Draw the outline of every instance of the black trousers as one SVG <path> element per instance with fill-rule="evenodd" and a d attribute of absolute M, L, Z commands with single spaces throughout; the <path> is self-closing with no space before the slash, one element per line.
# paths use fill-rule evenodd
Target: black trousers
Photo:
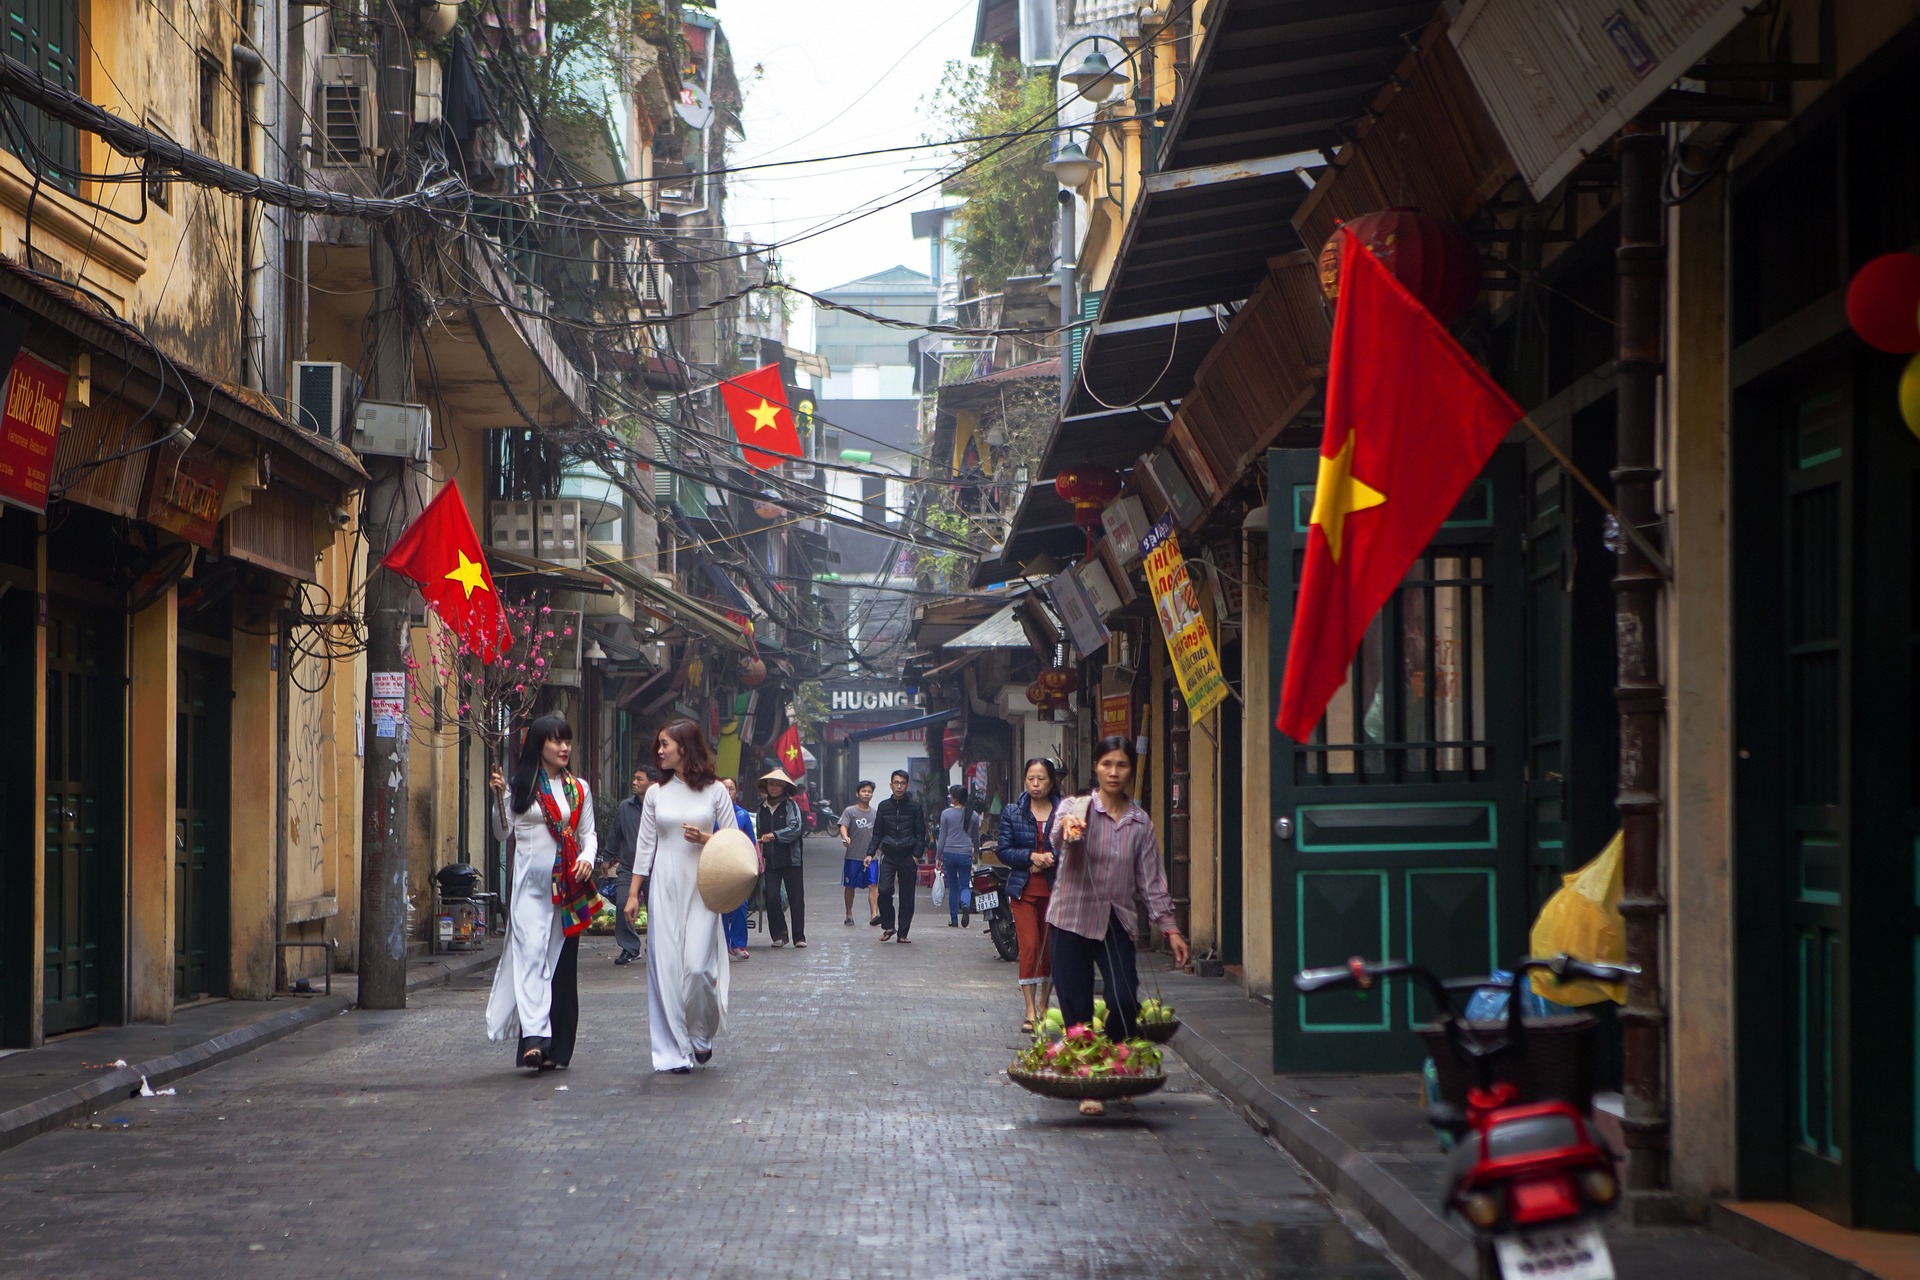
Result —
<path fill-rule="evenodd" d="M 1095 941 L 1057 927 L 1051 930 L 1053 979 L 1065 1025 L 1090 1024 L 1094 1014 L 1093 976 L 1096 966 L 1100 972 L 1107 1006 L 1106 1036 L 1112 1040 L 1130 1038 L 1139 1013 L 1136 957 L 1133 942 L 1117 916 L 1111 914 L 1105 939 Z"/>
<path fill-rule="evenodd" d="M 880 920 L 883 931 L 896 930 L 901 938 L 907 935 L 914 915 L 917 884 L 917 863 L 910 857 L 903 858 L 884 854 L 880 859 L 878 883 Z M 896 887 L 898 895 L 897 916 L 895 903 Z"/>
<path fill-rule="evenodd" d="M 781 885 L 786 886 L 786 900 L 792 916 L 792 941 L 806 941 L 804 918 L 805 900 L 803 866 L 796 864 L 782 868 L 769 867 L 765 875 L 765 904 L 768 920 L 769 935 L 773 940 L 785 942 L 788 938 L 787 921 L 781 905 Z"/>
<path fill-rule="evenodd" d="M 549 1061 L 560 1066 L 569 1066 L 575 1046 L 579 1019 L 578 976 L 579 934 L 565 939 L 551 979 L 550 1033 L 546 1056 Z M 521 1036 L 517 1044 L 515 1061 L 518 1066 L 528 1049 L 537 1043 L 537 1037 Z"/>

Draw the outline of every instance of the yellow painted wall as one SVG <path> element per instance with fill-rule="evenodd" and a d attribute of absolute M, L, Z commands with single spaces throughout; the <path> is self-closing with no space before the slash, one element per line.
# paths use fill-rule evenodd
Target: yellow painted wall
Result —
<path fill-rule="evenodd" d="M 1190 885 L 1191 896 L 1189 941 L 1197 955 L 1218 950 L 1219 940 L 1220 816 L 1218 727 L 1220 718 L 1217 710 L 1202 721 L 1192 723 L 1188 753 L 1190 774 L 1189 821 Z"/>
<path fill-rule="evenodd" d="M 159 601 L 133 616 L 131 625 L 127 803 L 129 1019 L 136 1022 L 168 1023 L 172 1020 L 174 965 L 174 877 L 177 667 L 177 588 L 169 588 Z"/>
<path fill-rule="evenodd" d="M 1248 711 L 1243 718 L 1242 867 L 1243 960 L 1246 986 L 1250 992 L 1271 992 L 1274 978 L 1272 919 L 1270 773 L 1272 727 L 1266 709 L 1271 706 L 1268 600 L 1264 576 L 1256 566 L 1264 565 L 1264 557 L 1242 557 L 1250 567 L 1245 589 L 1242 686 Z M 1264 540 L 1264 533 L 1248 536 Z"/>
<path fill-rule="evenodd" d="M 271 669 L 273 636 L 235 628 L 232 633 L 231 664 L 232 681 L 229 852 L 229 985 L 233 999 L 267 999 L 273 991 L 276 925 L 277 853 L 275 837 L 278 751 L 276 743 L 278 674 Z"/>

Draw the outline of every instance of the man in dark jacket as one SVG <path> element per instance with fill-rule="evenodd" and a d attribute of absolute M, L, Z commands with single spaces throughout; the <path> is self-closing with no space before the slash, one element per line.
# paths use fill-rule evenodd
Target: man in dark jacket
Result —
<path fill-rule="evenodd" d="M 905 771 L 895 770 L 890 779 L 891 796 L 876 806 L 873 841 L 880 858 L 879 905 L 883 942 L 894 939 L 897 925 L 898 941 L 906 944 L 915 906 L 918 858 L 927 841 L 927 823 L 923 806 L 909 796 L 910 780 Z M 898 889 L 897 918 L 895 903 L 896 885 Z"/>
<path fill-rule="evenodd" d="M 804 822 L 793 781 L 777 767 L 758 781 L 763 800 L 756 824 L 765 863 L 765 905 L 771 946 L 778 949 L 787 943 L 787 920 L 781 904 L 782 887 L 792 916 L 792 940 L 795 948 L 807 948 L 804 921 L 804 877 L 803 870 Z"/>
<path fill-rule="evenodd" d="M 646 792 L 655 781 L 643 766 L 634 771 L 631 781 L 631 794 L 617 807 L 611 840 L 602 846 L 611 856 L 604 859 L 615 864 L 613 902 L 624 904 L 630 889 L 634 860 Z M 623 912 L 615 910 L 614 934 L 620 950 L 614 961 L 618 965 L 627 965 L 639 958 L 643 946 L 640 936 Z"/>

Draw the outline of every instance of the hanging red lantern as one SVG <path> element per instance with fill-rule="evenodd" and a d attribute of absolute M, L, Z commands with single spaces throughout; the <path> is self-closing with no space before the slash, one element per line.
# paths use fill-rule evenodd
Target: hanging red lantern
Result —
<path fill-rule="evenodd" d="M 1111 467 L 1094 464 L 1086 464 L 1065 469 L 1057 474 L 1054 485 L 1059 496 L 1073 504 L 1075 509 L 1075 523 L 1089 534 L 1101 525 L 1101 511 L 1121 494 L 1124 479 L 1119 471 Z"/>
<path fill-rule="evenodd" d="M 1042 707 L 1049 699 L 1049 692 L 1040 680 L 1036 678 L 1034 682 L 1030 683 L 1025 692 L 1028 701 L 1036 707 Z"/>
<path fill-rule="evenodd" d="M 741 664 L 739 682 L 745 688 L 756 688 L 763 684 L 767 677 L 767 667 L 763 660 L 755 656 L 747 659 Z"/>
<path fill-rule="evenodd" d="M 1064 703 L 1070 694 L 1079 688 L 1080 680 L 1077 672 L 1070 668 L 1053 668 L 1041 673 L 1037 683 L 1053 698 Z"/>
<path fill-rule="evenodd" d="M 1342 224 L 1386 266 L 1391 274 L 1411 291 L 1443 325 L 1450 326 L 1467 313 L 1480 292 L 1483 270 L 1480 252 L 1470 237 L 1459 226 L 1406 207 L 1396 207 L 1358 217 Z M 1329 302 L 1337 301 L 1341 236 L 1338 229 L 1322 248 L 1318 261 L 1322 293 Z"/>
<path fill-rule="evenodd" d="M 1868 345 L 1885 352 L 1906 355 L 1920 350 L 1920 257 L 1903 251 L 1878 256 L 1859 268 L 1848 285 L 1845 302 L 1848 320 L 1858 336 Z"/>

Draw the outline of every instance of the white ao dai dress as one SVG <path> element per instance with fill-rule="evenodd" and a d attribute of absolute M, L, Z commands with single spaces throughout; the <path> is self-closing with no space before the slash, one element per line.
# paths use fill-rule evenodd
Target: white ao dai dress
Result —
<path fill-rule="evenodd" d="M 697 891 L 699 848 L 682 835 L 683 823 L 711 832 L 738 827 L 731 798 L 718 780 L 697 791 L 676 777 L 647 791 L 633 862 L 635 874 L 648 877 L 647 969 L 652 1063 L 657 1072 L 691 1065 L 693 1053 L 708 1051 L 724 1022 L 728 1002 L 730 964 L 721 916 L 708 909 Z"/>

